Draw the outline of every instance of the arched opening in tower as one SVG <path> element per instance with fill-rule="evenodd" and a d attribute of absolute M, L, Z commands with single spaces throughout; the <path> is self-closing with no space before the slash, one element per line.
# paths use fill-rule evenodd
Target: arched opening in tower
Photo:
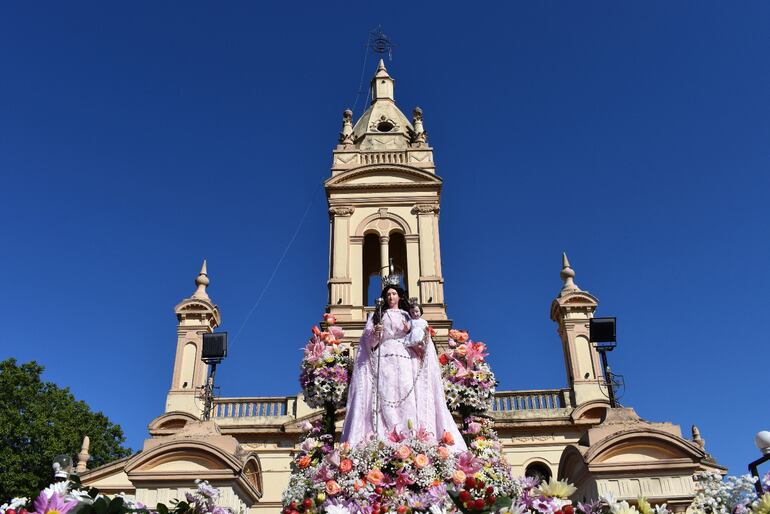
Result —
<path fill-rule="evenodd" d="M 363 274 L 363 287 L 362 296 L 366 306 L 373 306 L 375 300 L 380 294 L 380 246 L 379 235 L 375 233 L 367 233 L 364 237 L 362 256 L 363 256 L 362 270 Z"/>
<path fill-rule="evenodd" d="M 389 244 L 388 242 L 389 257 L 392 261 L 396 272 L 402 274 L 402 281 L 401 286 L 405 291 L 408 286 L 408 277 L 407 262 L 406 243 L 404 235 L 402 233 L 393 231 L 389 235 Z"/>

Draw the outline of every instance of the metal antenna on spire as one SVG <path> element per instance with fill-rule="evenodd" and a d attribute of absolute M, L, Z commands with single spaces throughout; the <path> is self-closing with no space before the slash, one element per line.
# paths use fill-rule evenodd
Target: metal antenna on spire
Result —
<path fill-rule="evenodd" d="M 392 52 L 394 45 L 389 37 L 383 31 L 381 25 L 369 32 L 369 37 L 365 46 L 365 50 L 359 86 L 353 104 L 352 110 L 354 113 L 360 97 L 366 92 L 367 96 L 366 100 L 368 100 L 369 90 L 364 88 L 364 78 L 366 71 L 367 58 L 370 51 L 382 56 L 387 53 L 389 61 L 392 61 Z"/>

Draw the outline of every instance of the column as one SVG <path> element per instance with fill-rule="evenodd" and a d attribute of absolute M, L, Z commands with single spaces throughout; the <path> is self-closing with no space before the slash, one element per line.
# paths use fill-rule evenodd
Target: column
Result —
<path fill-rule="evenodd" d="M 380 263 L 381 267 L 380 272 L 381 276 L 385 276 L 389 274 L 389 236 L 380 236 Z"/>

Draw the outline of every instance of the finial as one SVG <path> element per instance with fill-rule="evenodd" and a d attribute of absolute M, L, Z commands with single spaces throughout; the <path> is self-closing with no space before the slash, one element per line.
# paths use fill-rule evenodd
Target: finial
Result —
<path fill-rule="evenodd" d="M 697 426 L 696 425 L 692 425 L 692 441 L 698 446 L 702 449 L 705 449 L 705 441 L 701 436 L 700 432 Z"/>
<path fill-rule="evenodd" d="M 563 252 L 562 263 L 562 268 L 560 275 L 564 283 L 561 291 L 560 296 L 567 293 L 571 292 L 580 291 L 580 288 L 574 283 L 575 271 L 571 268 L 567 257 L 566 252 Z"/>
<path fill-rule="evenodd" d="M 414 131 L 412 135 L 412 146 L 416 147 L 420 147 L 424 145 L 427 141 L 427 134 L 424 129 L 423 122 L 423 110 L 419 107 L 415 107 L 413 111 L 413 121 Z"/>
<path fill-rule="evenodd" d="M 339 139 L 339 143 L 342 145 L 350 145 L 354 143 L 352 136 L 353 132 L 353 126 L 352 121 L 353 111 L 350 109 L 346 109 L 343 113 L 343 124 Z"/>
<path fill-rule="evenodd" d="M 205 258 L 198 276 L 195 281 L 197 288 L 191 297 L 196 298 L 205 299 L 209 299 L 206 289 L 210 282 L 207 273 L 207 266 Z"/>
<path fill-rule="evenodd" d="M 387 72 L 386 68 L 384 64 L 384 60 L 381 58 L 378 65 L 377 71 L 383 71 Z"/>
<path fill-rule="evenodd" d="M 78 462 L 76 468 L 76 473 L 84 473 L 87 469 L 87 462 L 90 457 L 89 452 L 90 442 L 90 438 L 86 435 L 83 440 L 81 450 L 78 456 Z"/>

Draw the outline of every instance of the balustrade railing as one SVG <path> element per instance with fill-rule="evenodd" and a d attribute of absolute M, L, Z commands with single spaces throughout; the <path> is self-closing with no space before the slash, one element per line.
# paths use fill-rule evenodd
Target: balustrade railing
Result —
<path fill-rule="evenodd" d="M 408 158 L 405 152 L 376 152 L 374 153 L 362 153 L 361 156 L 362 164 L 371 164 L 394 163 L 407 163 Z"/>
<path fill-rule="evenodd" d="M 555 389 L 551 390 L 511 391 L 500 391 L 496 392 L 493 402 L 493 412 L 505 412 L 530 411 L 566 408 L 571 407 L 570 402 L 569 389 Z"/>
<path fill-rule="evenodd" d="M 242 398 L 218 398 L 214 400 L 212 414 L 212 418 L 234 418 L 257 417 L 279 417 L 289 415 L 291 411 L 289 404 L 291 400 L 297 400 L 293 397 L 246 397 Z"/>
<path fill-rule="evenodd" d="M 218 398 L 214 400 L 212 411 L 212 418 L 274 418 L 294 415 L 294 404 L 298 401 L 298 397 L 243 397 L 239 398 Z M 492 411 L 497 413 L 524 411 L 552 410 L 573 407 L 570 403 L 569 389 L 551 389 L 547 390 L 513 391 L 499 391 L 495 393 L 492 407 Z"/>

